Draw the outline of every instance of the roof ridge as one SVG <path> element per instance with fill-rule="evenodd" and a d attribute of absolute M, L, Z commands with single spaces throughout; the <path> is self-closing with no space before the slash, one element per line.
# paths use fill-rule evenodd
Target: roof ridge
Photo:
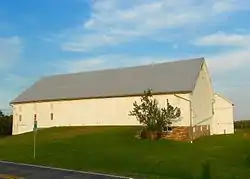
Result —
<path fill-rule="evenodd" d="M 144 67 L 155 66 L 166 64 L 177 63 L 183 62 L 198 61 L 198 60 L 205 61 L 205 58 L 203 57 L 199 57 L 195 58 L 192 58 L 177 60 L 161 62 L 157 63 L 153 62 L 149 64 L 145 64 L 132 66 L 117 67 L 102 69 L 93 70 L 77 72 L 69 73 L 56 74 L 52 75 L 45 76 L 41 79 L 47 78 L 60 76 L 69 75 L 75 75 L 89 73 L 103 72 L 108 71 L 115 71 L 127 69 L 142 68 Z"/>

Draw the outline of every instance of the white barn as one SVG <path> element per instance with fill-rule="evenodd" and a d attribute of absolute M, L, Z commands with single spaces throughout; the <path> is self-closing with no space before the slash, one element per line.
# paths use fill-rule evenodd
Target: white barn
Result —
<path fill-rule="evenodd" d="M 230 134 L 234 133 L 234 105 L 231 101 L 220 94 L 216 93 L 215 96 L 214 112 L 213 125 L 213 134 Z"/>
<path fill-rule="evenodd" d="M 204 58 L 191 59 L 148 65 L 129 67 L 118 69 L 113 69 L 49 76 L 41 79 L 19 95 L 10 103 L 13 107 L 13 135 L 29 132 L 33 130 L 34 119 L 38 120 L 38 128 L 44 128 L 58 126 L 108 126 L 128 126 L 139 125 L 138 121 L 132 116 L 128 115 L 134 101 L 139 99 L 144 90 L 151 88 L 154 96 L 163 107 L 166 103 L 167 98 L 171 104 L 181 108 L 182 116 L 180 121 L 174 121 L 173 125 L 186 132 L 186 138 L 192 140 L 204 134 L 215 134 L 218 132 L 210 128 L 215 126 L 213 122 L 214 116 L 213 106 L 214 102 L 214 93 L 207 66 Z"/>

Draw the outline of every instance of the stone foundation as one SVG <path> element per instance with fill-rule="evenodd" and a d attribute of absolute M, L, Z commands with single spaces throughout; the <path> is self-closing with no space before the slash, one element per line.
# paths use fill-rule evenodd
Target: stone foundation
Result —
<path fill-rule="evenodd" d="M 211 135 L 210 134 L 210 126 L 208 125 L 199 125 L 201 126 L 197 126 L 193 127 L 193 140 L 194 140 L 203 136 Z"/>
<path fill-rule="evenodd" d="M 170 132 L 166 132 L 163 136 L 163 138 L 168 139 L 180 141 L 188 141 L 189 139 L 189 127 L 179 126 L 177 127 L 172 127 L 172 131 Z"/>
<path fill-rule="evenodd" d="M 191 129 L 190 127 L 184 126 L 177 126 L 173 127 L 171 132 L 165 133 L 163 136 L 163 138 L 168 139 L 180 141 L 189 141 L 197 139 L 203 136 L 210 135 L 210 129 L 209 125 L 201 125 L 199 126 L 195 126 Z"/>

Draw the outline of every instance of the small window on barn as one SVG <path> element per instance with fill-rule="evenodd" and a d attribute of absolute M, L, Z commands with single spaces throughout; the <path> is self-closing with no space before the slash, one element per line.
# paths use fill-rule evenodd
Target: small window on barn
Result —
<path fill-rule="evenodd" d="M 19 121 L 22 121 L 22 115 L 19 115 Z"/>
<path fill-rule="evenodd" d="M 216 114 L 215 113 L 214 108 L 214 102 L 212 102 L 212 115 Z"/>
<path fill-rule="evenodd" d="M 167 126 L 163 128 L 163 131 L 166 132 L 172 132 L 173 131 L 173 127 L 171 126 Z"/>
<path fill-rule="evenodd" d="M 17 115 L 18 115 L 17 107 L 13 107 L 14 114 Z"/>
<path fill-rule="evenodd" d="M 52 112 L 50 116 L 51 120 L 55 119 L 54 118 L 54 116 Z"/>
<path fill-rule="evenodd" d="M 34 120 L 37 120 L 37 114 L 34 114 Z"/>

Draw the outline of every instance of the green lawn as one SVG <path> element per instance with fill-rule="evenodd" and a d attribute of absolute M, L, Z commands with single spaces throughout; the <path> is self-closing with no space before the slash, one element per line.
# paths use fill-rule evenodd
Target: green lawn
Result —
<path fill-rule="evenodd" d="M 238 179 L 245 179 L 250 176 L 250 135 L 250 131 L 240 131 L 233 135 L 226 135 L 205 137 L 192 144 L 188 143 L 162 140 L 156 141 L 140 140 L 133 138 L 138 128 L 132 127 L 70 127 L 68 128 L 56 128 L 41 130 L 37 132 L 37 158 L 33 160 L 33 134 L 31 133 L 15 136 L 0 138 L 0 160 L 4 160 L 38 164 L 81 170 L 132 176 L 136 178 L 163 179 L 201 179 L 202 172 L 204 170 L 203 163 L 208 161 L 210 165 L 211 178 L 216 179 L 233 179 L 233 175 Z"/>

